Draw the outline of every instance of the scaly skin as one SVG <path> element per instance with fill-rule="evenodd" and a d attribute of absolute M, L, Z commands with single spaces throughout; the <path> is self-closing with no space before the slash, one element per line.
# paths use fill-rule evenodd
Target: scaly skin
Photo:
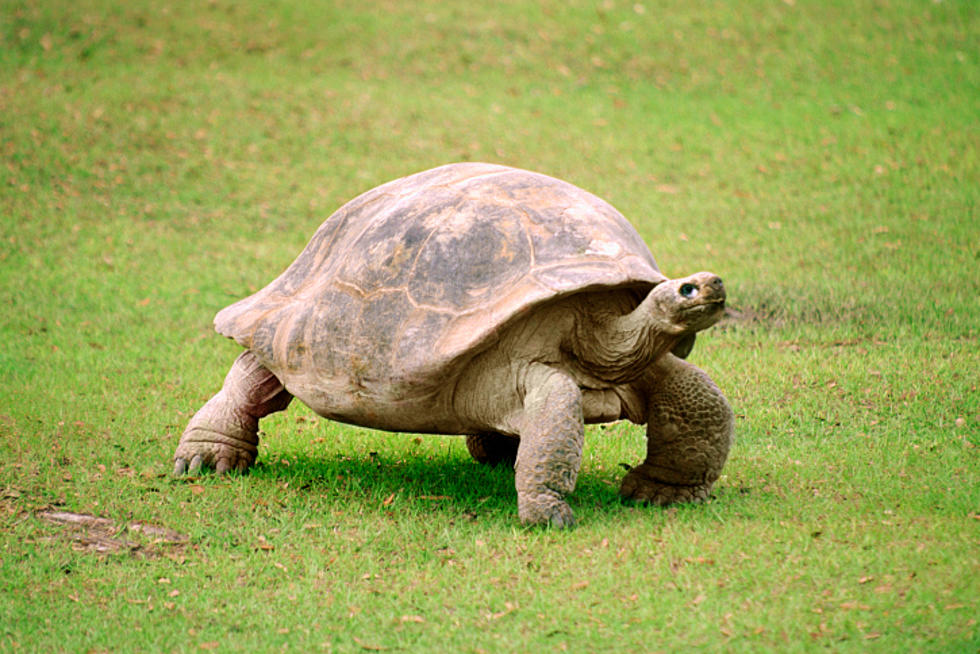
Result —
<path fill-rule="evenodd" d="M 191 419 L 180 440 L 174 456 L 174 474 L 179 476 L 186 472 L 197 474 L 203 466 L 213 467 L 219 475 L 233 469 L 243 473 L 254 463 L 257 452 L 259 419 L 271 413 L 285 409 L 293 398 L 275 376 L 260 364 L 251 352 L 245 351 L 236 359 L 225 379 L 222 389 L 203 406 Z"/>
<path fill-rule="evenodd" d="M 631 470 L 623 479 L 620 492 L 624 497 L 650 504 L 665 505 L 682 502 L 700 502 L 707 499 L 712 486 L 719 476 L 734 438 L 734 416 L 726 399 L 707 375 L 697 367 L 672 355 L 667 355 L 656 364 L 647 376 L 645 382 L 648 388 L 647 445 L 647 458 L 641 465 Z"/>

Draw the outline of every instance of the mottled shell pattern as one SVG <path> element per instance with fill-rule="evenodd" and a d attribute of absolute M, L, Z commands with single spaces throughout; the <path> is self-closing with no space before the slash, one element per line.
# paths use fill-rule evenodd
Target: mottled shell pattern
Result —
<path fill-rule="evenodd" d="M 569 183 L 537 173 L 481 162 L 448 165 L 389 182 L 348 202 L 325 221 L 296 260 L 278 278 L 257 293 L 220 311 L 215 318 L 216 330 L 247 348 L 289 388 L 293 377 L 308 387 L 325 378 L 335 387 L 342 377 L 351 389 L 437 384 L 472 356 L 490 346 L 505 327 L 543 303 L 578 292 L 627 286 L 645 290 L 664 280 L 647 246 L 627 220 L 607 202 Z"/>

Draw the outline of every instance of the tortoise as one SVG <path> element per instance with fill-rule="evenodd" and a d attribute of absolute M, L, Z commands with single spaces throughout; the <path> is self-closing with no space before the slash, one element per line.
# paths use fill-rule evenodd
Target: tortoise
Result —
<path fill-rule="evenodd" d="M 706 272 L 671 280 L 661 273 L 648 247 L 627 220 L 610 204 L 569 183 L 542 174 L 486 163 L 454 163 L 398 179 L 358 196 L 327 218 L 295 261 L 268 286 L 217 313 L 214 328 L 243 347 L 219 391 L 190 420 L 175 452 L 175 476 L 213 466 L 218 473 L 250 468 L 257 454 L 259 419 L 287 407 L 294 396 L 327 419 L 388 431 L 465 435 L 469 452 L 479 463 L 514 465 L 520 521 L 562 527 L 575 523 L 566 496 L 573 491 L 581 461 L 585 424 L 626 420 L 647 426 L 647 456 L 621 481 L 621 496 L 656 505 L 705 500 L 725 461 L 733 438 L 733 413 L 723 394 L 704 372 L 685 360 L 697 332 L 714 324 L 724 313 L 726 292 L 720 277 Z"/>

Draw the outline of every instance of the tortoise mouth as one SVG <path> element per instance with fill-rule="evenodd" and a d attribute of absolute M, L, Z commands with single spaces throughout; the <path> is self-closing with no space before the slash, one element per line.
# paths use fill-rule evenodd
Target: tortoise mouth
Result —
<path fill-rule="evenodd" d="M 689 327 L 696 330 L 700 330 L 710 326 L 720 319 L 724 312 L 725 306 L 725 298 L 717 298 L 719 299 L 706 300 L 693 305 L 682 308 L 679 312 L 679 316 Z"/>
<path fill-rule="evenodd" d="M 717 299 L 704 300 L 680 309 L 681 313 L 723 310 L 725 306 L 726 298 L 715 298 Z"/>

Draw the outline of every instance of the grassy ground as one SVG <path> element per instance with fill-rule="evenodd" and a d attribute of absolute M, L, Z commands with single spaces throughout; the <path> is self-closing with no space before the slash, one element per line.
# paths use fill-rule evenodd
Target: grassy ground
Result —
<path fill-rule="evenodd" d="M 4 651 L 703 651 L 980 651 L 980 403 L 978 183 L 980 176 L 980 12 L 974 2 L 621 2 L 227 2 L 7 1 L 0 6 L 0 649 Z M 560 176 L 607 198 L 635 223 L 670 276 L 711 268 L 725 278 L 740 320 L 702 335 L 692 357 L 727 391 L 738 416 L 738 441 L 710 504 L 665 510 L 624 505 L 615 496 L 622 466 L 642 458 L 643 429 L 626 424 L 589 429 L 579 486 L 571 501 L 581 525 L 570 533 L 519 527 L 511 472 L 483 469 L 468 459 L 461 439 L 384 434 L 326 422 L 299 406 L 266 421 L 258 465 L 248 477 L 169 478 L 172 450 L 189 415 L 217 388 L 237 349 L 209 329 L 215 311 L 267 282 L 292 260 L 324 217 L 353 195 L 389 179 L 453 160 L 490 160 Z"/>

